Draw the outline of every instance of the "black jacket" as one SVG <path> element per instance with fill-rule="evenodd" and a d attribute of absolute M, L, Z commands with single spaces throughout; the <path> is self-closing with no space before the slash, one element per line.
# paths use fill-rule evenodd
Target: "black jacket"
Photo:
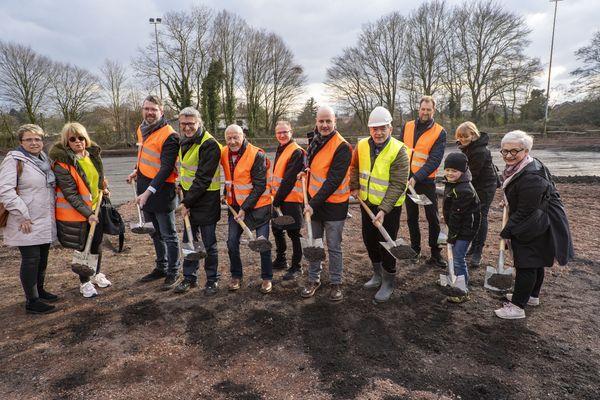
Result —
<path fill-rule="evenodd" d="M 477 233 L 480 223 L 480 204 L 479 199 L 473 186 L 470 181 L 470 172 L 467 168 L 467 172 L 462 174 L 457 182 L 451 182 L 445 181 L 445 187 L 443 205 L 443 211 L 444 219 L 448 227 L 448 241 L 452 243 L 457 240 L 466 240 L 471 241 Z"/>
<path fill-rule="evenodd" d="M 207 191 L 215 172 L 219 168 L 221 152 L 219 145 L 215 140 L 210 139 L 204 142 L 199 149 L 199 161 L 194 180 L 188 191 L 183 190 L 184 196 L 182 203 L 190 210 L 190 219 L 193 225 L 206 225 L 213 224 L 219 221 L 221 215 L 220 202 L 220 191 Z M 194 139 L 193 144 L 200 144 L 206 132 Z M 184 152 L 182 147 L 182 155 L 186 155 L 185 154 L 189 148 Z"/>
<path fill-rule="evenodd" d="M 70 173 L 58 164 L 54 163 L 53 168 L 56 178 L 56 182 L 69 204 L 86 218 L 93 214 L 93 210 L 86 205 L 77 189 L 77 186 Z M 76 222 L 56 221 L 58 238 L 61 245 L 67 248 L 71 248 L 81 250 L 85 247 L 89 225 L 87 221 L 83 222 Z M 53 160 L 64 163 L 74 167 L 85 183 L 88 189 L 90 189 L 89 181 L 83 170 L 79 166 L 75 159 L 75 154 L 61 143 L 57 143 L 50 149 L 49 156 Z M 89 153 L 90 158 L 99 174 L 98 188 L 102 189 L 104 180 L 103 165 L 100 155 L 102 150 L 93 142 L 92 145 L 86 149 Z"/>
<path fill-rule="evenodd" d="M 493 163 L 491 154 L 488 148 L 489 138 L 487 133 L 482 132 L 479 139 L 470 143 L 466 146 L 459 146 L 460 150 L 467 156 L 469 168 L 472 174 L 472 184 L 480 197 L 483 192 L 493 195 L 498 187 L 498 178 L 495 165 Z"/>
<path fill-rule="evenodd" d="M 567 218 L 558 193 L 547 169 L 539 160 L 535 159 L 531 163 L 515 174 L 504 188 L 509 208 L 509 219 L 501 234 L 502 238 L 510 239 L 513 252 L 514 264 L 516 268 L 529 268 L 552 267 L 555 258 L 562 264 L 566 264 L 573 256 L 573 248 Z"/>
<path fill-rule="evenodd" d="M 169 183 L 165 181 L 174 169 L 179 150 L 179 140 L 177 132 L 173 132 L 163 144 L 160 160 L 161 167 L 154 179 L 144 176 L 138 169 L 136 178 L 138 195 L 143 193 L 150 186 L 156 189 L 156 193 L 152 194 L 144 206 L 144 211 L 155 213 L 165 213 L 175 210 L 176 204 L 175 183 Z"/>

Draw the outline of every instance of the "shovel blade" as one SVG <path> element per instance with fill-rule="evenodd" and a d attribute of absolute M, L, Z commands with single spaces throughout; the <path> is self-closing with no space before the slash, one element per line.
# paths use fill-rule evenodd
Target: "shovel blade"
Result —
<path fill-rule="evenodd" d="M 415 204 L 424 206 L 432 204 L 431 200 L 424 195 L 414 194 L 407 194 L 410 198 Z"/>
<path fill-rule="evenodd" d="M 408 245 L 404 241 L 400 240 L 396 240 L 393 244 L 386 242 L 379 242 L 395 259 L 400 260 L 404 260 L 413 258 L 417 253 Z"/>
<path fill-rule="evenodd" d="M 196 261 L 207 257 L 206 250 L 201 242 L 196 241 L 192 243 L 186 242 L 182 242 L 182 252 L 185 260 Z"/>
<path fill-rule="evenodd" d="M 138 223 L 133 223 L 133 221 L 130 225 L 131 231 L 136 234 L 151 234 L 155 231 L 153 226 L 152 223 L 146 223 L 142 224 Z"/>
<path fill-rule="evenodd" d="M 504 292 L 509 290 L 512 286 L 514 268 L 505 268 L 501 271 L 491 266 L 487 266 L 486 271 L 484 285 L 485 288 L 494 291 Z"/>
<path fill-rule="evenodd" d="M 292 225 L 295 223 L 295 219 L 291 216 L 287 215 L 282 215 L 273 219 L 273 222 L 277 225 L 283 227 L 287 226 Z"/>
<path fill-rule="evenodd" d="M 72 261 L 71 266 L 72 271 L 83 276 L 87 276 L 88 277 L 94 275 L 96 271 L 98 260 L 98 255 L 80 252 L 75 250 Z"/>
<path fill-rule="evenodd" d="M 272 246 L 271 242 L 266 239 L 265 237 L 261 236 L 260 236 L 254 240 L 249 240 L 248 245 L 250 249 L 256 252 L 260 253 L 266 251 L 271 250 Z"/>
<path fill-rule="evenodd" d="M 454 279 L 448 275 L 440 274 L 440 278 L 439 283 L 442 287 L 447 286 L 458 289 L 466 294 L 467 288 L 464 275 L 459 275 L 454 277 Z"/>

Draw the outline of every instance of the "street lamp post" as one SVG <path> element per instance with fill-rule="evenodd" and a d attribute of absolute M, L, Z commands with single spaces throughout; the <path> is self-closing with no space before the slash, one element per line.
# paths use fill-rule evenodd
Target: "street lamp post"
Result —
<path fill-rule="evenodd" d="M 549 0 L 555 3 L 554 16 L 552 30 L 552 35 L 550 52 L 549 67 L 546 96 L 547 98 L 546 100 L 544 122 L 543 131 L 543 136 L 547 135 L 548 110 L 549 105 L 550 89 L 551 75 L 551 71 L 553 51 L 554 39 L 557 8 L 558 1 L 563 1 L 561 0 Z"/>
<path fill-rule="evenodd" d="M 161 70 L 160 66 L 159 47 L 158 38 L 157 25 L 162 23 L 162 19 L 160 18 L 149 18 L 149 23 L 154 25 L 155 31 L 156 50 L 157 60 L 157 65 L 159 84 L 159 91 L 161 99 L 162 100 L 163 98 L 162 87 Z"/>

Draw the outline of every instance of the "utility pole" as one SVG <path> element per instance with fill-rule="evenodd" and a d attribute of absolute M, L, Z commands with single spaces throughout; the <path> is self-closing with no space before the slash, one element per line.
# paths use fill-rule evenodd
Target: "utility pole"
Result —
<path fill-rule="evenodd" d="M 553 52 L 554 41 L 555 29 L 556 18 L 557 12 L 557 6 L 558 2 L 563 0 L 549 0 L 555 3 L 553 24 L 552 29 L 552 35 L 550 52 L 549 67 L 547 86 L 546 95 L 547 99 L 546 100 L 544 121 L 542 137 L 547 135 L 548 110 L 549 106 L 550 90 L 551 75 L 551 71 Z"/>
<path fill-rule="evenodd" d="M 160 66 L 159 47 L 158 38 L 157 25 L 162 23 L 162 19 L 160 18 L 149 18 L 149 23 L 154 25 L 155 31 L 156 51 L 157 61 L 157 65 L 159 84 L 159 91 L 161 99 L 162 101 L 163 99 L 162 87 L 161 70 Z"/>

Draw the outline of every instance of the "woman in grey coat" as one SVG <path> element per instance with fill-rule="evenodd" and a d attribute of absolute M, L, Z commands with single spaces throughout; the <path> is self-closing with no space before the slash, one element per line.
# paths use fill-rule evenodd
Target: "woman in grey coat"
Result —
<path fill-rule="evenodd" d="M 20 145 L 14 150 L 9 152 L 0 166 L 0 201 L 9 212 L 4 233 L 4 243 L 8 246 L 18 247 L 21 254 L 20 278 L 26 298 L 26 312 L 40 314 L 50 313 L 56 310 L 54 306 L 46 303 L 56 301 L 58 297 L 44 289 L 45 277 L 50 245 L 56 238 L 55 217 L 55 178 L 47 156 L 43 151 L 43 130 L 38 125 L 28 124 L 20 127 L 17 132 Z"/>

